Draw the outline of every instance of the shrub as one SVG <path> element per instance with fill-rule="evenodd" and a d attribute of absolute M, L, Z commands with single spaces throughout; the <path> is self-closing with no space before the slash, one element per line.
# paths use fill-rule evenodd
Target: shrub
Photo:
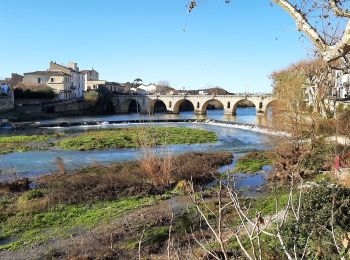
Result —
<path fill-rule="evenodd" d="M 100 98 L 100 94 L 96 91 L 89 91 L 84 94 L 84 100 L 92 104 L 92 105 L 96 105 L 98 102 Z"/>
<path fill-rule="evenodd" d="M 57 95 L 52 88 L 46 86 L 42 86 L 35 89 L 31 89 L 27 88 L 28 89 L 22 88 L 18 88 L 14 89 L 14 98 L 17 99 L 52 99 L 56 97 Z"/>
<path fill-rule="evenodd" d="M 163 158 L 161 158 L 152 153 L 148 152 L 143 160 L 140 161 L 140 165 L 141 171 L 145 174 L 148 179 L 152 180 L 153 184 L 158 185 L 162 187 L 169 187 L 171 183 L 171 177 L 173 169 L 173 158 L 169 155 Z"/>
<path fill-rule="evenodd" d="M 314 234 L 310 239 L 309 250 L 313 255 L 308 255 L 308 258 L 313 259 L 317 258 L 328 259 L 332 259 L 338 255 L 337 251 L 334 245 L 332 236 L 329 230 L 331 230 L 332 216 L 332 210 L 334 214 L 334 228 L 338 237 L 343 233 L 350 231 L 350 189 L 338 187 L 332 187 L 332 188 L 322 185 L 312 189 L 304 194 L 302 201 L 299 221 L 289 221 L 283 227 L 282 234 L 286 239 L 286 245 L 291 251 L 294 250 L 294 244 L 297 244 L 297 252 L 299 256 L 301 256 L 308 236 L 313 229 Z M 320 249 L 319 246 L 326 243 L 330 245 L 326 248 Z"/>
<path fill-rule="evenodd" d="M 192 179 L 195 184 L 207 182 L 213 180 L 213 175 L 217 174 L 217 167 L 228 164 L 232 161 L 232 153 L 219 152 L 217 153 L 189 153 L 173 157 L 163 158 L 159 158 L 153 155 L 143 162 L 129 162 L 119 163 L 108 166 L 94 166 L 78 170 L 74 172 L 69 172 L 64 175 L 58 174 L 49 176 L 45 176 L 38 179 L 39 187 L 46 188 L 48 197 L 51 204 L 64 203 L 70 203 L 89 202 L 99 200 L 107 200 L 136 195 L 138 196 L 153 195 L 159 194 L 175 186 L 179 181 Z M 159 169 L 161 173 L 157 172 Z"/>

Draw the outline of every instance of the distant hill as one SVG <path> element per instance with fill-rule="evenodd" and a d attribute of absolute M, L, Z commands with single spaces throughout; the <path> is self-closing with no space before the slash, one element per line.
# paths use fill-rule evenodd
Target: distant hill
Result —
<path fill-rule="evenodd" d="M 203 91 L 211 95 L 222 95 L 233 94 L 229 92 L 222 88 L 218 87 L 212 87 L 214 88 L 201 89 L 197 91 Z"/>
<path fill-rule="evenodd" d="M 157 87 L 156 92 L 162 94 L 167 94 L 172 91 L 175 91 L 175 89 L 169 86 L 167 86 L 157 85 Z"/>

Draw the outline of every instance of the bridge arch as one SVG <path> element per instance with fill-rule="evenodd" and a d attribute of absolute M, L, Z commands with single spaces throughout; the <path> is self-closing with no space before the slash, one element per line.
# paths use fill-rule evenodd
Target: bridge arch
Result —
<path fill-rule="evenodd" d="M 190 100 L 186 99 L 179 99 L 181 100 L 177 100 L 173 105 L 173 113 L 177 114 L 183 111 L 193 111 L 195 110 L 195 106 L 194 105 Z"/>
<path fill-rule="evenodd" d="M 209 106 L 211 105 L 216 108 L 219 109 L 224 109 L 225 105 L 223 102 L 215 98 L 212 98 L 208 100 L 203 103 L 200 109 L 201 114 L 206 114 L 207 111 Z M 228 105 L 230 105 L 229 103 Z"/>
<path fill-rule="evenodd" d="M 244 98 L 237 100 L 232 106 L 232 114 L 236 116 L 237 108 L 243 105 L 243 107 L 255 107 L 256 111 L 257 112 L 262 109 L 263 109 L 263 105 L 262 101 L 256 102 L 252 101 L 252 100 L 245 98 Z"/>
<path fill-rule="evenodd" d="M 125 100 L 123 105 L 126 109 L 127 107 L 127 112 L 130 113 L 140 113 L 141 111 L 141 106 L 139 102 L 137 101 L 139 100 L 133 99 L 129 99 Z"/>
<path fill-rule="evenodd" d="M 272 111 L 275 106 L 278 105 L 278 101 L 277 99 L 273 99 L 269 101 L 265 104 L 264 111 L 264 115 L 267 116 L 272 115 L 273 113 L 273 111 Z"/>
<path fill-rule="evenodd" d="M 165 102 L 159 99 L 154 99 L 149 102 L 149 109 L 150 113 L 166 113 L 168 110 L 166 105 Z"/>

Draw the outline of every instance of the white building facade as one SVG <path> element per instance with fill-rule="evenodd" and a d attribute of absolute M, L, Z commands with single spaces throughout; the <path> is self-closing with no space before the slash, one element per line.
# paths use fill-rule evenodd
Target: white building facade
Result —
<path fill-rule="evenodd" d="M 84 74 L 79 71 L 79 68 L 75 62 L 69 62 L 67 66 L 61 65 L 54 62 L 50 62 L 50 71 L 60 71 L 70 75 L 70 86 L 69 99 L 79 99 L 83 97 L 85 79 Z"/>

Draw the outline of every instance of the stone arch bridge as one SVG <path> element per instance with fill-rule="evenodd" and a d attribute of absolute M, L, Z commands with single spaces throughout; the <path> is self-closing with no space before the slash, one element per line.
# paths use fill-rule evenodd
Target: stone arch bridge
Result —
<path fill-rule="evenodd" d="M 275 100 L 272 94 L 259 93 L 261 94 L 244 94 L 222 95 L 114 95 L 112 99 L 116 114 L 117 113 L 123 113 L 136 112 L 148 114 L 149 113 L 154 113 L 156 104 L 160 102 L 166 108 L 166 112 L 176 114 L 180 112 L 180 105 L 185 102 L 190 102 L 196 114 L 204 115 L 206 113 L 208 105 L 213 101 L 220 102 L 224 110 L 225 114 L 235 115 L 237 108 L 242 101 L 249 101 L 254 104 L 258 114 L 265 114 L 269 105 Z"/>

